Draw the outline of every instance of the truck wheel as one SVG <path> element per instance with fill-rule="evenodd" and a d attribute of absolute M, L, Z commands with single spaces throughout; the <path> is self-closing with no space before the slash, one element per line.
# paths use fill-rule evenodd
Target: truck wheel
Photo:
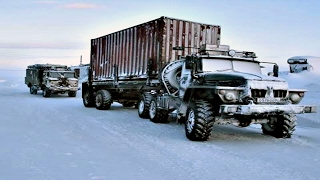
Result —
<path fill-rule="evenodd" d="M 37 88 L 33 86 L 30 86 L 30 94 L 37 94 Z"/>
<path fill-rule="evenodd" d="M 83 105 L 86 107 L 95 107 L 95 103 L 93 95 L 88 91 L 86 91 L 83 96 Z"/>
<path fill-rule="evenodd" d="M 187 110 L 185 126 L 186 137 L 190 140 L 195 141 L 204 141 L 208 139 L 209 139 L 214 122 L 214 116 L 213 109 L 210 103 L 206 101 L 202 100 L 197 100 L 193 103 L 190 103 L 190 105 Z"/>
<path fill-rule="evenodd" d="M 77 93 L 76 91 L 69 91 L 68 94 L 69 97 L 76 97 Z"/>
<path fill-rule="evenodd" d="M 33 87 L 33 94 L 37 94 L 38 90 L 37 87 Z"/>
<path fill-rule="evenodd" d="M 51 93 L 51 91 L 47 88 L 46 87 L 43 91 L 43 97 L 50 97 Z"/>
<path fill-rule="evenodd" d="M 164 110 L 157 108 L 157 105 L 156 100 L 157 99 L 153 98 L 150 103 L 149 112 L 150 121 L 154 122 L 155 123 L 164 123 L 168 122 L 168 112 Z"/>
<path fill-rule="evenodd" d="M 106 110 L 110 109 L 112 102 L 112 97 L 109 91 L 105 90 L 99 90 L 97 93 L 95 100 L 95 104 L 97 109 L 102 110 Z"/>
<path fill-rule="evenodd" d="M 262 131 L 264 134 L 273 136 L 277 138 L 290 138 L 294 131 L 295 131 L 296 121 L 297 120 L 296 115 L 292 114 L 287 114 L 283 115 L 280 115 L 276 117 L 271 117 L 269 122 L 265 124 L 262 124 L 261 129 L 262 127 Z"/>
<path fill-rule="evenodd" d="M 141 97 L 138 104 L 138 114 L 140 118 L 145 118 L 145 119 L 149 118 L 149 111 L 150 103 L 153 98 L 153 96 L 149 93 L 143 93 L 141 96 Z"/>

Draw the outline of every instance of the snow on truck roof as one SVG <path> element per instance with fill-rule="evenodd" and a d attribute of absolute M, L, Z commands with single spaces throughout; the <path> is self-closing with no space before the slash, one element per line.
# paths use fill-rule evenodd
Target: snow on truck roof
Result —
<path fill-rule="evenodd" d="M 287 61 L 288 64 L 299 64 L 304 63 L 302 64 L 313 63 L 318 63 L 320 61 L 320 57 L 310 56 L 293 56 L 295 57 L 290 57 Z"/>
<path fill-rule="evenodd" d="M 28 68 L 31 69 L 53 69 L 60 68 L 67 69 L 67 65 L 53 64 L 35 64 L 33 65 L 29 65 Z"/>

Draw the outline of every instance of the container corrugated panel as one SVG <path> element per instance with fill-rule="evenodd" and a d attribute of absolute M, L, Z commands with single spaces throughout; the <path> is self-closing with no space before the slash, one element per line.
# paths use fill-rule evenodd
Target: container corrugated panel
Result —
<path fill-rule="evenodd" d="M 221 30 L 220 26 L 199 23 L 166 17 L 160 17 L 160 18 L 132 27 L 91 40 L 91 67 L 93 71 L 93 79 L 97 80 L 112 79 L 114 78 L 114 70 L 113 66 L 117 64 L 118 70 L 118 74 L 120 78 L 145 77 L 147 74 L 147 66 L 149 61 L 153 63 L 150 64 L 154 74 L 158 73 L 164 65 L 174 60 L 177 60 L 179 56 L 184 56 L 189 54 L 196 53 L 198 48 L 203 44 L 209 44 L 220 45 L 220 40 Z M 188 47 L 181 51 L 172 50 L 176 46 Z"/>

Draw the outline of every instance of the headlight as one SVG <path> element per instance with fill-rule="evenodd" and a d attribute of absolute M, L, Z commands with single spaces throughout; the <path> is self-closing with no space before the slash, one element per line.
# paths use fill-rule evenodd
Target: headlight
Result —
<path fill-rule="evenodd" d="M 224 95 L 224 96 L 226 100 L 231 101 L 235 100 L 235 94 L 231 92 L 229 92 Z"/>
<path fill-rule="evenodd" d="M 232 57 L 235 56 L 236 52 L 235 50 L 229 50 L 228 53 L 228 55 Z"/>
<path fill-rule="evenodd" d="M 292 103 L 292 104 L 296 104 L 300 102 L 302 99 L 304 95 L 304 93 L 294 93 L 290 94 L 290 97 L 289 97 Z"/>
<path fill-rule="evenodd" d="M 223 102 L 227 103 L 234 102 L 238 101 L 239 99 L 239 90 L 233 89 L 218 89 L 220 90 L 216 91 Z"/>

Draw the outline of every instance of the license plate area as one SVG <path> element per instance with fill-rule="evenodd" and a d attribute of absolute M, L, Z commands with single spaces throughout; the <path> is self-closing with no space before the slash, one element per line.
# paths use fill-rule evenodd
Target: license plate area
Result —
<path fill-rule="evenodd" d="M 277 103 L 281 102 L 281 98 L 257 98 L 257 103 Z"/>

